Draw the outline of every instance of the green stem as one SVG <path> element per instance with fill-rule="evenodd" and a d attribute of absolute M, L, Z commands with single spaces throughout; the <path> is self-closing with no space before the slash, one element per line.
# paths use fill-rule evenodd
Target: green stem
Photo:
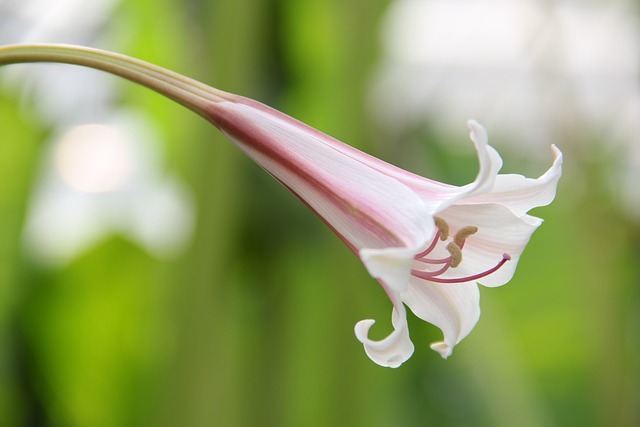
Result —
<path fill-rule="evenodd" d="M 172 71 L 131 57 L 103 50 L 71 45 L 49 44 L 19 44 L 13 45 L 0 46 L 0 66 L 19 63 L 42 62 L 64 63 L 98 69 L 124 78 L 144 86 L 170 98 L 202 116 L 206 105 L 212 102 L 220 102 L 231 99 L 233 95 L 216 89 Z"/>

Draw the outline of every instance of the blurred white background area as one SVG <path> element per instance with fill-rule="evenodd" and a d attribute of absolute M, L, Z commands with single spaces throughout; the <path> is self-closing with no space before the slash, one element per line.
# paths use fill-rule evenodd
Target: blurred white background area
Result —
<path fill-rule="evenodd" d="M 437 130 L 449 132 L 462 127 L 467 119 L 475 118 L 488 128 L 492 143 L 507 155 L 537 158 L 542 162 L 548 159 L 548 146 L 552 143 L 583 156 L 611 156 L 616 166 L 609 177 L 611 187 L 631 214 L 640 217 L 640 151 L 640 30 L 635 3 L 630 0 L 607 1 L 603 0 L 578 1 L 568 0 L 395 0 L 387 11 L 382 30 L 383 55 L 375 77 L 371 103 L 374 113 L 390 136 L 396 136 L 424 123 Z M 568 167 L 567 173 L 580 173 Z"/>
<path fill-rule="evenodd" d="M 40 173 L 34 183 L 33 193 L 27 211 L 24 236 L 26 250 L 36 260 L 49 265 L 65 264 L 110 235 L 121 235 L 136 243 L 153 255 L 164 258 L 178 254 L 190 238 L 195 214 L 192 197 L 176 177 L 164 172 L 164 141 L 158 125 L 153 118 L 132 108 L 124 108 L 117 103 L 124 82 L 106 74 L 75 66 L 56 64 L 19 64 L 2 70 L 0 86 L 22 98 L 23 114 L 42 124 L 52 135 L 44 145 Z M 0 44 L 19 43 L 60 43 L 79 44 L 114 50 L 126 49 L 127 22 L 120 22 L 118 33 L 109 30 L 109 22 L 115 18 L 118 0 L 101 0 L 88 3 L 77 0 L 30 0 L 24 1 L 0 0 Z"/>

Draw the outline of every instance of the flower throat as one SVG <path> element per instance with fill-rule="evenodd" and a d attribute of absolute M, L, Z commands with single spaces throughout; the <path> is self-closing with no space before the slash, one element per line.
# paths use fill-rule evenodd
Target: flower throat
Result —
<path fill-rule="evenodd" d="M 447 244 L 446 249 L 450 255 L 447 257 L 438 259 L 428 258 L 436 247 L 439 241 L 446 242 L 449 238 L 449 226 L 446 221 L 439 217 L 435 217 L 435 223 L 437 231 L 430 245 L 423 251 L 417 254 L 414 258 L 418 262 L 430 265 L 441 266 L 436 271 L 425 271 L 412 269 L 411 274 L 416 277 L 433 282 L 447 284 L 464 283 L 480 279 L 493 273 L 502 267 L 505 263 L 511 259 L 510 254 L 504 253 L 502 260 L 493 267 L 482 272 L 468 276 L 456 278 L 445 278 L 439 277 L 451 268 L 455 268 L 459 266 L 463 257 L 462 252 L 466 239 L 478 232 L 478 228 L 474 226 L 465 226 L 458 230 L 451 241 Z"/>

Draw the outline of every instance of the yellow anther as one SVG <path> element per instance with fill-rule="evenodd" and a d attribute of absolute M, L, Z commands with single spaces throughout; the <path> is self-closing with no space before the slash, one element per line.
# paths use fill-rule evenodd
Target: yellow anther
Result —
<path fill-rule="evenodd" d="M 462 228 L 455 234 L 454 241 L 458 247 L 462 247 L 463 246 L 466 239 L 467 238 L 472 235 L 478 232 L 478 228 L 474 226 L 466 226 Z"/>
<path fill-rule="evenodd" d="M 440 232 L 440 240 L 443 241 L 449 238 L 449 227 L 446 221 L 439 217 L 434 217 L 435 224 L 438 229 Z"/>
<path fill-rule="evenodd" d="M 460 248 L 456 243 L 452 242 L 446 246 L 447 251 L 451 254 L 452 258 L 451 267 L 454 268 L 458 266 L 461 263 L 462 259 L 462 252 Z"/>

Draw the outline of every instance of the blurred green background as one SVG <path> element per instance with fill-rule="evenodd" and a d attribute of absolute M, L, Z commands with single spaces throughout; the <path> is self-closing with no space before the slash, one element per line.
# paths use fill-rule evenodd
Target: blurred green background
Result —
<path fill-rule="evenodd" d="M 541 142 L 538 158 L 519 152 L 517 139 L 502 137 L 488 125 L 492 143 L 504 156 L 506 171 L 538 176 L 551 164 L 548 143 L 556 143 L 566 154 L 565 172 L 554 204 L 532 212 L 546 220 L 531 240 L 513 280 L 506 287 L 482 290 L 482 315 L 478 325 L 445 362 L 427 344 L 440 338 L 439 329 L 408 316 L 416 354 L 398 370 L 382 368 L 369 361 L 352 330 L 356 322 L 367 317 L 379 320 L 373 331 L 379 338 L 389 331 L 391 304 L 360 262 L 311 212 L 236 149 L 208 123 L 174 103 L 130 83 L 108 78 L 108 89 L 116 88 L 107 106 L 145 110 L 162 138 L 162 171 L 177 176 L 194 200 L 195 227 L 186 247 L 177 256 L 158 258 L 122 233 L 112 232 L 67 262 L 51 265 L 33 259 L 22 236 L 48 141 L 58 129 L 36 112 L 37 96 L 25 97 L 29 86 L 6 78 L 9 66 L 0 73 L 0 426 L 635 426 L 640 425 L 640 231 L 637 212 L 627 207 L 617 180 L 628 146 L 611 146 L 602 133 L 594 133 L 580 123 L 580 116 L 568 117 Z M 390 132 L 371 114 L 371 88 L 383 56 L 381 29 L 390 0 L 188 0 L 128 0 L 101 8 L 78 2 L 78 20 L 65 27 L 66 34 L 36 40 L 71 42 L 109 48 L 170 68 L 221 89 L 258 99 L 354 146 L 429 177 L 456 184 L 470 182 L 478 169 L 461 115 L 458 128 L 442 132 L 426 113 L 417 125 Z M 21 14 L 16 2 L 0 2 L 2 44 L 25 40 L 8 32 L 25 30 L 40 4 L 31 1 L 31 14 Z M 82 16 L 94 7 L 103 20 L 81 34 Z M 78 111 L 97 107 L 78 104 Z"/>

